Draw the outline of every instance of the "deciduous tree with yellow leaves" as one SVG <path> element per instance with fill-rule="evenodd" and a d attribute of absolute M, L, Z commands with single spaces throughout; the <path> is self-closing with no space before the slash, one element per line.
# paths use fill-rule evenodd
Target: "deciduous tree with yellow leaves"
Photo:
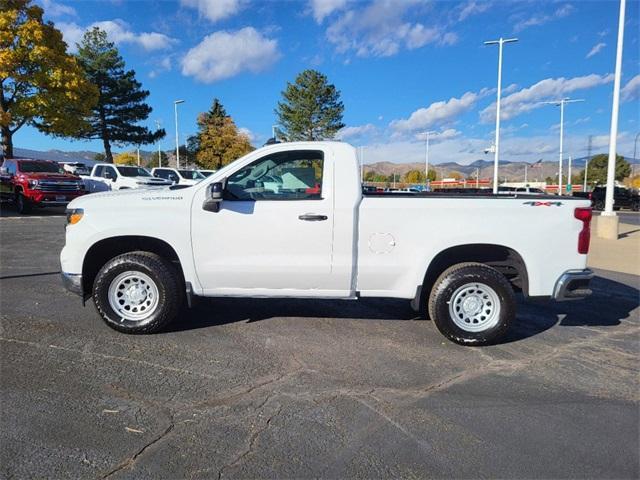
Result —
<path fill-rule="evenodd" d="M 43 9 L 29 0 L 0 0 L 0 126 L 2 146 L 5 157 L 13 158 L 13 134 L 24 125 L 31 125 L 46 134 L 58 136 L 74 136 L 86 127 L 84 120 L 97 100 L 98 91 L 86 78 L 76 59 L 67 53 L 67 46 L 63 40 L 61 32 L 54 27 L 53 23 L 43 21 Z"/>

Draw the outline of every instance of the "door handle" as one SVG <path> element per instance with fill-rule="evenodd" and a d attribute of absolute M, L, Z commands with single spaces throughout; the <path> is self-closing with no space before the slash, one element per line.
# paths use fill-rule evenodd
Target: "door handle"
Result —
<path fill-rule="evenodd" d="M 307 214 L 302 214 L 304 215 L 299 215 L 298 219 L 305 221 L 324 221 L 328 219 L 329 218 L 325 215 Z"/>

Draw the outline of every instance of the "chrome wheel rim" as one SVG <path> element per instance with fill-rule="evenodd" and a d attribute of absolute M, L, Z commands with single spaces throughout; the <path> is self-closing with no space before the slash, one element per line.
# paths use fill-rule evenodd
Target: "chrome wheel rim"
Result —
<path fill-rule="evenodd" d="M 486 284 L 474 282 L 463 285 L 452 294 L 451 299 L 448 303 L 450 316 L 455 324 L 461 329 L 468 332 L 481 332 L 489 329 L 493 327 L 498 323 L 500 315 L 500 303 L 498 295 L 495 290 Z"/>
<path fill-rule="evenodd" d="M 109 304 L 116 314 L 121 318 L 121 323 L 126 320 L 136 322 L 142 322 L 150 317 L 157 310 L 159 299 L 158 289 L 156 283 L 147 275 L 138 271 L 128 271 L 120 274 L 114 278 L 109 287 L 108 296 Z"/>

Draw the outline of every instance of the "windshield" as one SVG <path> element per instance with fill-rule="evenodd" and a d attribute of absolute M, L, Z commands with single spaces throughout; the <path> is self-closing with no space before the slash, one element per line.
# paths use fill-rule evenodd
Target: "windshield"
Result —
<path fill-rule="evenodd" d="M 121 175 L 127 177 L 131 177 L 140 176 L 147 177 L 151 176 L 148 171 L 141 167 L 129 166 L 118 166 L 117 169 Z"/>
<path fill-rule="evenodd" d="M 195 170 L 184 170 L 180 169 L 182 170 L 178 170 L 181 176 L 186 179 L 193 180 L 201 180 L 205 178 L 206 177 L 199 172 Z"/>
<path fill-rule="evenodd" d="M 19 171 L 25 173 L 63 173 L 62 169 L 57 163 L 45 161 L 19 161 Z"/>

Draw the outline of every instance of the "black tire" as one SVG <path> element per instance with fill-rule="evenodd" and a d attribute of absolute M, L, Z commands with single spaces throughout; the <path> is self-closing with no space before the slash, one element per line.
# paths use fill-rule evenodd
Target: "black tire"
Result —
<path fill-rule="evenodd" d="M 632 211 L 636 212 L 640 211 L 640 201 L 636 201 L 632 203 L 631 208 Z"/>
<path fill-rule="evenodd" d="M 462 263 L 453 266 L 444 271 L 436 281 L 430 294 L 428 302 L 429 315 L 438 329 L 446 337 L 457 344 L 478 346 L 495 343 L 503 337 L 515 319 L 516 307 L 515 295 L 510 283 L 502 274 L 492 267 L 478 263 Z M 479 312 L 469 319 L 459 307 L 468 291 L 470 297 L 474 297 L 469 305 L 476 308 Z M 491 300 L 491 295 L 499 306 L 499 312 Z M 456 309 L 460 312 L 456 320 L 452 315 Z M 464 324 L 466 328 L 478 330 L 472 332 L 457 325 Z M 481 317 L 485 312 L 493 312 L 490 316 Z M 450 303 L 455 300 L 457 304 L 450 307 Z M 486 326 L 482 325 L 486 320 Z"/>
<path fill-rule="evenodd" d="M 140 251 L 120 255 L 108 261 L 100 270 L 96 276 L 93 287 L 93 297 L 95 306 L 98 312 L 108 326 L 118 331 L 130 334 L 144 334 L 156 332 L 164 327 L 176 317 L 184 297 L 184 290 L 180 276 L 171 263 L 156 254 Z M 134 320 L 125 318 L 113 308 L 109 300 L 110 288 L 114 282 L 128 271 L 133 275 L 141 273 L 152 280 L 157 292 L 157 300 L 154 308 L 149 315 L 141 319 Z"/>
<path fill-rule="evenodd" d="M 16 209 L 19 214 L 29 214 L 32 209 L 32 204 L 29 199 L 25 197 L 21 191 L 17 191 L 15 195 L 15 199 L 14 201 Z"/>
<path fill-rule="evenodd" d="M 605 203 L 604 200 L 600 199 L 599 199 L 594 202 L 594 209 L 599 211 L 603 211 L 605 207 Z"/>

